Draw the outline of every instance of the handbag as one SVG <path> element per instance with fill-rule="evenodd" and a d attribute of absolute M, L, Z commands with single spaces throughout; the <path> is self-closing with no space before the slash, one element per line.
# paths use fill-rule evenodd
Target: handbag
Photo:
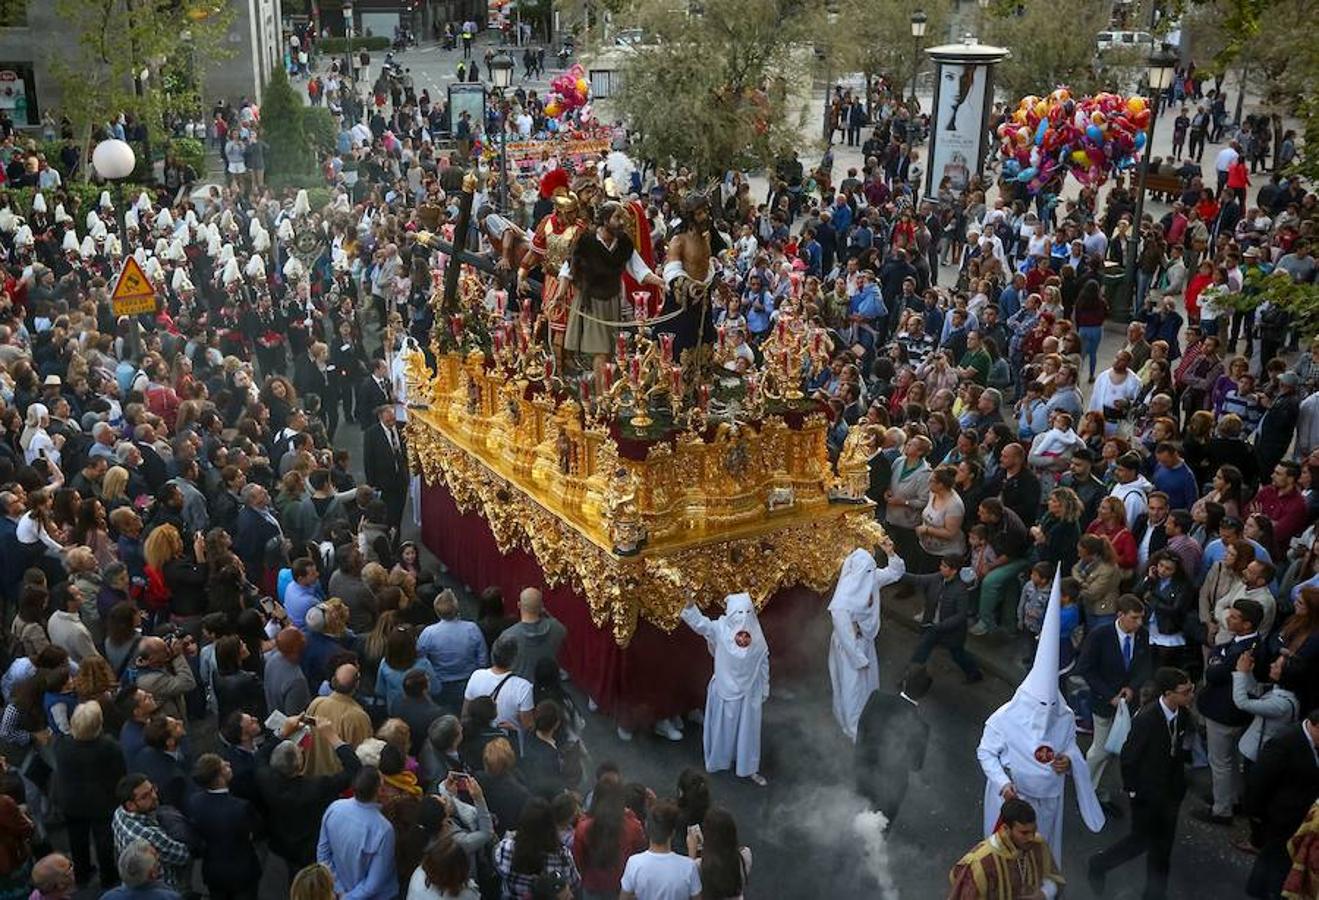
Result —
<path fill-rule="evenodd" d="M 1131 717 L 1128 705 L 1125 701 L 1119 701 L 1112 725 L 1103 748 L 1110 754 L 1119 755 L 1129 735 L 1131 727 Z"/>

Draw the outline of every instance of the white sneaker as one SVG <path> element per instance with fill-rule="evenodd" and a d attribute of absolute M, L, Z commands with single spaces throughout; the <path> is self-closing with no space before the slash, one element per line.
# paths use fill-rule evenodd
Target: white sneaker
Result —
<path fill-rule="evenodd" d="M 748 780 L 760 787 L 764 787 L 767 786 L 768 782 L 764 776 L 757 772 L 747 776 Z"/>
<path fill-rule="evenodd" d="M 655 734 L 674 742 L 683 740 L 683 735 L 681 731 L 674 727 L 670 721 L 666 719 L 656 723 L 653 730 Z"/>
<path fill-rule="evenodd" d="M 599 709 L 598 705 L 594 699 L 588 696 L 588 710 L 592 713 L 596 713 Z"/>
<path fill-rule="evenodd" d="M 633 738 L 633 732 L 620 726 L 616 730 L 617 737 L 622 741 L 627 742 L 631 742 Z"/>

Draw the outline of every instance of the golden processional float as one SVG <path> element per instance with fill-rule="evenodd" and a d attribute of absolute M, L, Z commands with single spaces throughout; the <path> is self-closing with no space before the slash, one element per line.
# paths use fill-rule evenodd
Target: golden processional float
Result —
<path fill-rule="evenodd" d="M 404 352 L 409 406 L 407 432 L 410 460 L 427 484 L 443 484 L 461 513 L 480 513 L 503 555 L 521 548 L 534 556 L 550 588 L 567 582 L 587 600 L 592 621 L 626 647 L 641 617 L 670 632 L 689 597 L 746 590 L 761 608 L 777 591 L 797 585 L 824 592 L 852 548 L 874 546 L 883 534 L 866 493 L 869 483 L 867 434 L 852 428 L 834 469 L 826 449 L 827 420 L 823 405 L 803 391 L 805 380 L 829 362 L 830 336 L 801 318 L 783 314 L 762 346 L 763 363 L 738 376 L 721 367 L 734 350 L 721 328 L 702 365 L 689 353 L 675 361 L 671 336 L 643 326 L 619 335 L 612 359 L 594 372 L 563 374 L 545 345 L 545 320 L 532 318 L 530 303 L 513 313 L 505 291 L 492 288 L 464 263 L 454 303 L 444 304 L 440 290 L 431 299 L 437 314 L 431 345 L 437 369 L 430 369 L 418 348 Z"/>

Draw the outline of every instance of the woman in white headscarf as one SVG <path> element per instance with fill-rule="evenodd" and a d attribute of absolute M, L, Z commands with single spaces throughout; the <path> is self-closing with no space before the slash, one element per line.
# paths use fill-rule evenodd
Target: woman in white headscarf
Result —
<path fill-rule="evenodd" d="M 878 663 L 875 641 L 880 627 L 880 591 L 884 586 L 897 582 L 906 571 L 904 562 L 896 553 L 892 541 L 886 536 L 881 545 L 888 557 L 888 565 L 880 570 L 871 553 L 859 547 L 845 559 L 828 611 L 834 624 L 828 659 L 834 717 L 847 737 L 855 742 L 859 718 L 869 697 L 879 686 Z"/>
<path fill-rule="evenodd" d="M 759 774 L 762 706 L 769 693 L 769 649 L 749 594 L 740 593 L 726 596 L 724 616 L 711 621 L 691 602 L 681 613 L 682 620 L 705 639 L 714 660 L 714 672 L 708 687 L 704 724 L 703 744 L 706 770 L 713 773 L 733 768 L 738 776 L 747 778 L 762 787 L 768 782 Z"/>
<path fill-rule="evenodd" d="M 24 451 L 26 463 L 30 465 L 38 458 L 43 456 L 58 468 L 61 454 L 59 448 L 46 429 L 50 423 L 49 411 L 45 405 L 38 403 L 31 403 L 27 410 L 24 429 L 20 437 L 20 445 Z"/>

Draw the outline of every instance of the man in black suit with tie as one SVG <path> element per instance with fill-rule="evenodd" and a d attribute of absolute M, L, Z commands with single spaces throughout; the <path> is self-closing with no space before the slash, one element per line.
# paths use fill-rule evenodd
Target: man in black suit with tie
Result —
<path fill-rule="evenodd" d="M 924 666 L 913 666 L 907 673 L 897 696 L 877 691 L 871 694 L 859 718 L 855 760 L 859 793 L 870 801 L 871 806 L 883 813 L 890 825 L 896 817 L 908 787 L 908 772 L 922 770 L 929 734 L 929 726 L 919 715 L 918 703 L 929 690 L 932 680 Z"/>
<path fill-rule="evenodd" d="M 1148 630 L 1144 623 L 1144 607 L 1139 598 L 1129 594 L 1120 596 L 1117 603 L 1117 621 L 1090 631 L 1080 650 L 1074 672 L 1085 680 L 1091 692 L 1094 734 L 1086 759 L 1093 785 L 1106 813 L 1120 816 L 1120 811 L 1103 788 L 1102 782 L 1112 756 L 1105 747 L 1120 701 L 1134 707 L 1140 687 L 1152 676 L 1153 666 Z"/>
<path fill-rule="evenodd" d="M 1292 726 L 1266 743 L 1256 763 L 1247 774 L 1246 813 L 1262 822 L 1260 850 L 1246 884 L 1251 897 L 1278 897 L 1291 864 L 1286 845 L 1305 817 L 1311 805 L 1319 795 L 1319 712 L 1314 709 L 1299 725 Z"/>
<path fill-rule="evenodd" d="M 194 768 L 194 779 L 202 790 L 189 797 L 187 804 L 188 817 L 206 843 L 202 863 L 202 877 L 211 897 L 227 900 L 255 900 L 262 875 L 261 865 L 254 849 L 260 828 L 260 821 L 250 803 L 231 794 L 228 788 L 233 774 L 229 763 L 216 754 L 206 753 L 199 758 Z"/>
<path fill-rule="evenodd" d="M 364 472 L 367 483 L 378 490 L 388 510 L 389 524 L 397 530 L 400 526 L 407 494 L 409 475 L 406 448 L 401 430 L 397 427 L 395 410 L 393 404 L 385 404 L 376 408 L 377 423 L 367 428 L 363 438 Z"/>
<path fill-rule="evenodd" d="M 1183 670 L 1161 667 L 1154 676 L 1157 699 L 1147 705 L 1136 714 L 1120 756 L 1123 779 L 1131 804 L 1131 830 L 1129 834 L 1089 860 L 1087 878 L 1095 897 L 1103 897 L 1107 872 L 1143 853 L 1147 855 L 1143 900 L 1162 900 L 1166 897 L 1171 853 L 1174 845 L 1179 808 L 1186 792 L 1185 765 L 1190 761 L 1185 740 L 1192 727 L 1189 710 L 1194 694 L 1194 685 Z"/>
<path fill-rule="evenodd" d="M 390 383 L 387 360 L 377 358 L 372 364 L 371 373 L 358 385 L 357 398 L 357 413 L 362 429 L 368 429 L 373 425 L 378 407 L 393 401 L 392 387 Z"/>

